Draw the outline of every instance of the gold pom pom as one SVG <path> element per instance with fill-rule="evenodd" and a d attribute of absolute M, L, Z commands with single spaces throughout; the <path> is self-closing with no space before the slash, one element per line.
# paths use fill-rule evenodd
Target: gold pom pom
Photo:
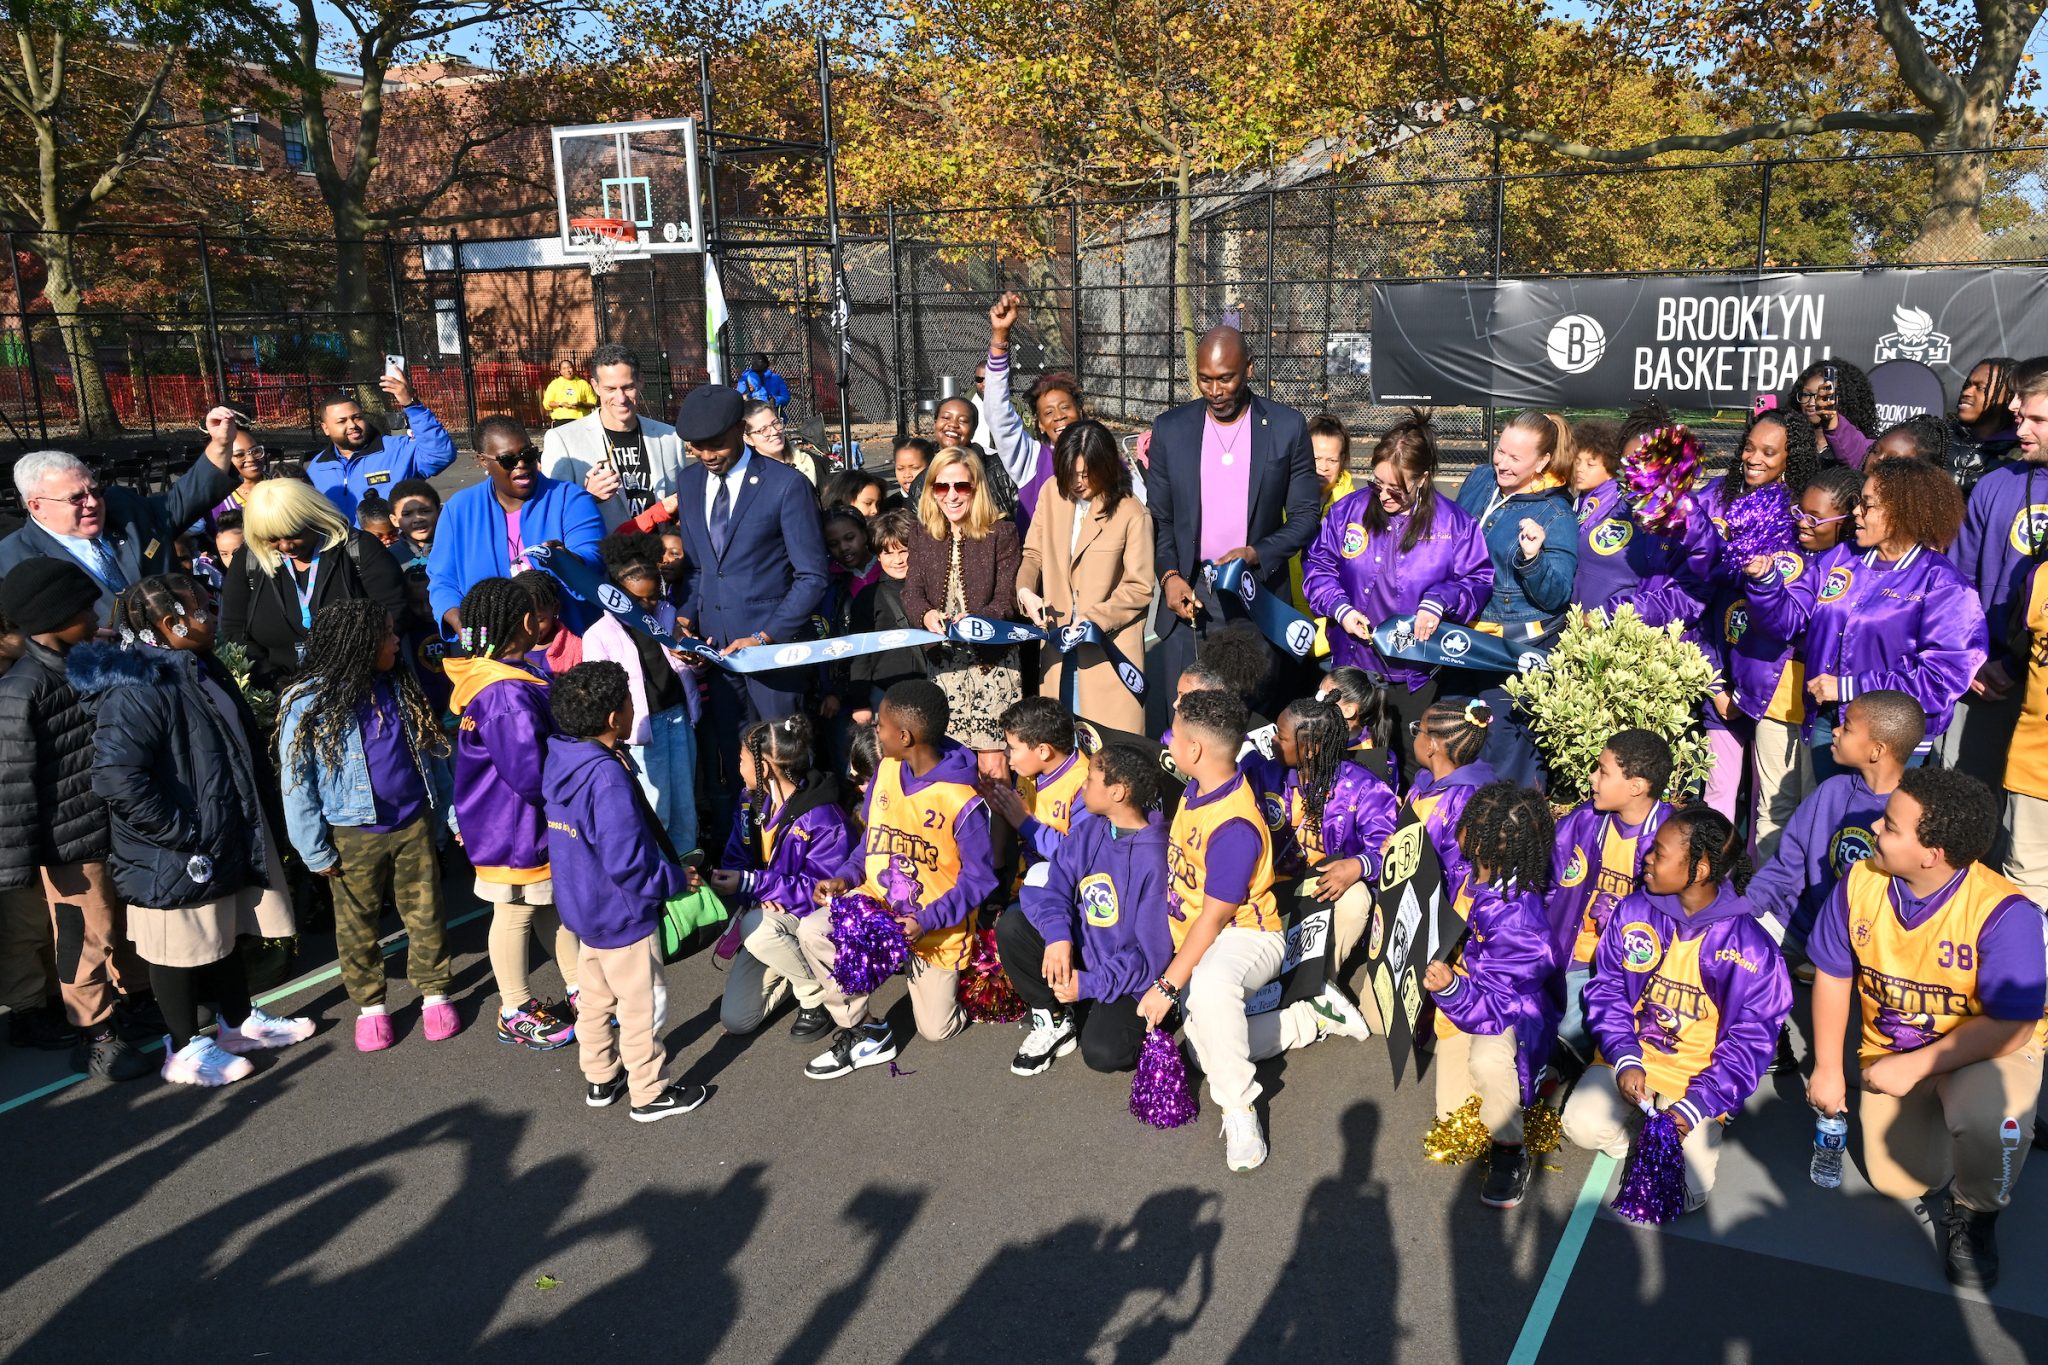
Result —
<path fill-rule="evenodd" d="M 1559 1150 L 1562 1144 L 1561 1120 L 1558 1111 L 1540 1101 L 1524 1109 L 1524 1146 L 1531 1155 L 1547 1154 Z"/>
<path fill-rule="evenodd" d="M 1423 1145 L 1426 1158 L 1439 1164 L 1456 1165 L 1475 1160 L 1487 1154 L 1491 1141 L 1489 1130 L 1480 1117 L 1480 1100 L 1474 1095 L 1449 1116 L 1437 1119 L 1426 1134 Z"/>

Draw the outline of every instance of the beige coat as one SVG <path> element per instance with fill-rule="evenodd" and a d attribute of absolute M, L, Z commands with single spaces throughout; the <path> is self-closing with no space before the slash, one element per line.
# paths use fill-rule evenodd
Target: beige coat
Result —
<path fill-rule="evenodd" d="M 1153 529 L 1148 511 L 1134 495 L 1123 498 L 1110 516 L 1093 510 L 1081 528 L 1078 544 L 1072 540 L 1076 507 L 1049 481 L 1041 492 L 1024 546 L 1018 588 L 1038 593 L 1050 615 L 1063 624 L 1086 618 L 1101 628 L 1133 667 L 1144 668 L 1144 620 L 1154 589 Z M 1076 702 L 1080 716 L 1103 726 L 1142 734 L 1145 708 L 1118 677 L 1100 647 L 1090 645 L 1071 656 L 1080 665 Z M 1049 652 L 1042 694 L 1061 697 L 1063 657 Z"/>

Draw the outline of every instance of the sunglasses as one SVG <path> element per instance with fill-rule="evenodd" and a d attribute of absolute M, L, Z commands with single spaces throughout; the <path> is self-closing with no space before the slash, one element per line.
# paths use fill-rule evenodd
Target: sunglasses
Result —
<path fill-rule="evenodd" d="M 1801 509 L 1794 511 L 1792 515 L 1796 524 L 1802 527 L 1811 529 L 1830 525 L 1847 520 L 1850 514 L 1843 514 L 1831 517 L 1820 517 Z"/>
<path fill-rule="evenodd" d="M 1413 720 L 1408 723 L 1407 728 L 1408 735 L 1412 739 L 1419 737 L 1422 731 L 1422 722 L 1419 720 Z"/>
<path fill-rule="evenodd" d="M 537 467 L 540 463 L 540 452 L 531 445 L 521 450 L 502 454 L 495 457 L 496 463 L 504 470 L 511 471 L 524 464 L 530 463 Z"/>
<path fill-rule="evenodd" d="M 944 481 L 935 483 L 933 487 L 936 494 L 943 495 L 950 493 L 972 494 L 976 488 L 976 484 L 971 481 Z"/>
<path fill-rule="evenodd" d="M 1391 495 L 1397 499 L 1408 500 L 1413 499 L 1417 494 L 1402 483 L 1392 483 L 1384 482 L 1369 474 L 1365 478 L 1365 484 L 1377 494 Z"/>

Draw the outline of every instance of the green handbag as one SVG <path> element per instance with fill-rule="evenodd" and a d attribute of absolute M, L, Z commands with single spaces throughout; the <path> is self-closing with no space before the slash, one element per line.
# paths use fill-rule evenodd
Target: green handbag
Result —
<path fill-rule="evenodd" d="M 691 940 L 699 931 L 724 924 L 730 918 L 728 909 L 707 883 L 701 883 L 698 887 L 666 902 L 663 909 L 661 927 L 663 961 L 671 963 L 680 957 Z"/>

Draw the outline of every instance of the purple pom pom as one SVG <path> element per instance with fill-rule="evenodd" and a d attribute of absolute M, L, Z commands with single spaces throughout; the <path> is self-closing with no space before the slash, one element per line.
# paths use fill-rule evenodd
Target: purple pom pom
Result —
<path fill-rule="evenodd" d="M 1190 1089 L 1184 1061 L 1178 1043 L 1165 1030 L 1156 1028 L 1146 1034 L 1137 1065 L 1130 1100 L 1130 1109 L 1133 1115 L 1154 1128 L 1171 1129 L 1191 1122 L 1198 1116 L 1199 1106 Z"/>
<path fill-rule="evenodd" d="M 840 989 L 850 996 L 864 996 L 872 993 L 904 966 L 910 952 L 901 927 L 880 900 L 867 895 L 852 893 L 833 899 L 827 911 L 831 918 L 828 936 L 836 951 L 830 974 Z"/>
<path fill-rule="evenodd" d="M 1797 542 L 1789 492 L 1783 483 L 1772 483 L 1752 490 L 1735 500 L 1724 516 L 1730 560 L 1739 568 L 1758 555 L 1773 555 L 1796 548 Z"/>
<path fill-rule="evenodd" d="M 1683 529 L 1693 510 L 1692 486 L 1700 469 L 1701 447 L 1697 437 L 1681 424 L 1654 430 L 1624 455 L 1621 479 L 1625 497 L 1636 520 L 1647 530 L 1659 534 L 1674 534 Z"/>
<path fill-rule="evenodd" d="M 1621 1217 L 1646 1225 L 1661 1225 L 1673 1221 L 1685 1211 L 1686 1193 L 1682 1140 L 1674 1120 L 1665 1112 L 1646 1119 L 1625 1165 L 1620 1187 L 1611 1207 Z"/>

